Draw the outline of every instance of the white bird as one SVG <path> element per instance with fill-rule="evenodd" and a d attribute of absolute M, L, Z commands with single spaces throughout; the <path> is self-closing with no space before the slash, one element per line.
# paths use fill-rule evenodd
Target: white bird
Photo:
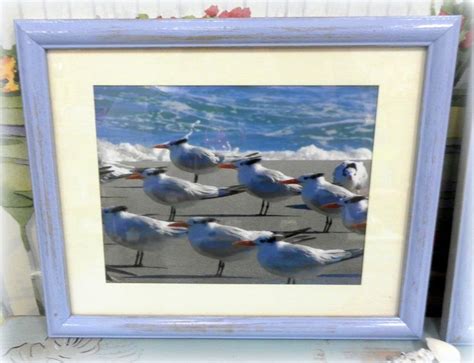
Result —
<path fill-rule="evenodd" d="M 258 155 L 250 156 L 227 163 L 221 163 L 218 167 L 224 169 L 237 169 L 238 177 L 238 182 L 246 187 L 249 194 L 262 200 L 260 211 L 257 215 L 266 215 L 268 211 L 271 202 L 276 202 L 284 200 L 300 194 L 302 188 L 298 185 L 286 185 L 279 182 L 291 178 L 279 171 L 266 168 L 261 164 L 262 158 Z"/>
<path fill-rule="evenodd" d="M 363 193 L 367 193 L 368 190 L 369 178 L 367 170 L 362 162 L 352 161 L 344 161 L 335 168 L 333 174 L 333 183 L 342 186 L 352 192 L 359 194 Z"/>
<path fill-rule="evenodd" d="M 368 198 L 364 196 L 356 196 L 343 201 L 342 205 L 343 209 L 341 214 L 342 218 L 343 225 L 349 230 L 356 233 L 361 234 L 365 234 L 366 230 L 368 207 Z"/>
<path fill-rule="evenodd" d="M 301 176 L 298 178 L 284 180 L 280 182 L 285 185 L 300 184 L 302 185 L 301 197 L 307 207 L 326 216 L 326 222 L 323 231 L 325 233 L 329 232 L 332 222 L 332 217 L 339 215 L 341 208 L 341 202 L 346 199 L 354 197 L 356 195 L 344 188 L 326 181 L 323 173 L 315 173 Z"/>
<path fill-rule="evenodd" d="M 187 230 L 186 228 L 171 226 L 169 222 L 162 221 L 147 217 L 134 214 L 127 212 L 127 207 L 123 206 L 102 208 L 102 219 L 104 231 L 112 241 L 123 246 L 137 251 L 134 266 L 139 267 L 143 266 L 144 251 L 156 251 L 163 247 L 163 244 L 186 238 Z"/>
<path fill-rule="evenodd" d="M 245 187 L 241 185 L 225 187 L 219 187 L 195 183 L 182 179 L 166 175 L 166 167 L 153 168 L 135 169 L 135 172 L 126 179 L 143 179 L 143 189 L 146 195 L 156 202 L 162 204 L 172 207 L 169 218 L 170 221 L 174 220 L 177 207 L 188 207 L 193 205 L 200 201 L 210 199 L 225 197 L 241 193 L 245 191 Z"/>
<path fill-rule="evenodd" d="M 161 144 L 155 145 L 154 148 L 163 149 L 168 149 L 170 153 L 170 159 L 175 166 L 180 169 L 187 172 L 194 173 L 194 182 L 197 182 L 199 175 L 211 173 L 217 170 L 217 166 L 224 161 L 224 155 L 214 151 L 201 147 L 192 145 L 188 143 L 188 138 L 185 137 L 180 139 Z"/>
<path fill-rule="evenodd" d="M 267 231 L 255 231 L 247 230 L 236 227 L 219 224 L 215 218 L 199 217 L 193 217 L 184 222 L 176 222 L 169 225 L 171 226 L 188 228 L 188 239 L 193 249 L 201 255 L 214 259 L 219 260 L 218 268 L 216 274 L 217 278 L 221 276 L 225 267 L 225 262 L 239 260 L 246 257 L 252 249 L 244 249 L 234 245 L 234 242 L 241 240 L 253 240 L 263 236 L 269 237 L 274 236 L 279 239 L 288 238 L 299 235 L 309 230 L 310 228 L 299 229 L 292 231 L 277 232 Z M 302 236 L 306 240 L 308 236 Z M 293 243 L 300 241 L 296 240 Z"/>
<path fill-rule="evenodd" d="M 258 246 L 257 260 L 264 269 L 273 274 L 287 278 L 287 284 L 295 283 L 297 278 L 313 278 L 321 274 L 326 267 L 333 264 L 363 255 L 363 249 L 353 249 L 345 250 L 341 249 L 327 250 L 318 249 L 302 245 L 296 245 L 283 241 L 279 241 L 274 237 L 263 236 L 253 240 L 242 240 L 234 243 L 237 246 Z"/>

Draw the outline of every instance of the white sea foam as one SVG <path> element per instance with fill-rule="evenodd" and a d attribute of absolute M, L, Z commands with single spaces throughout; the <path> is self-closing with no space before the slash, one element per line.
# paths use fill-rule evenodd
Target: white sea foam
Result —
<path fill-rule="evenodd" d="M 129 143 L 114 144 L 105 140 L 98 139 L 98 148 L 99 158 L 102 163 L 112 164 L 116 163 L 125 162 L 148 161 L 169 161 L 169 154 L 166 150 L 160 149 L 155 149 L 137 144 L 133 145 Z"/>
<path fill-rule="evenodd" d="M 169 161 L 169 153 L 165 150 L 152 148 L 137 144 L 133 145 L 129 143 L 114 144 L 110 142 L 98 139 L 98 147 L 99 157 L 103 163 L 112 163 L 146 161 Z M 370 160 L 372 157 L 372 152 L 366 148 L 350 148 L 343 150 L 326 150 L 313 145 L 307 145 L 295 151 L 267 151 L 261 153 L 264 159 L 271 160 L 344 160 L 348 159 L 353 160 Z M 218 151 L 226 155 L 231 156 L 252 152 L 248 151 L 243 152 L 238 149 L 232 149 L 227 151 Z"/>

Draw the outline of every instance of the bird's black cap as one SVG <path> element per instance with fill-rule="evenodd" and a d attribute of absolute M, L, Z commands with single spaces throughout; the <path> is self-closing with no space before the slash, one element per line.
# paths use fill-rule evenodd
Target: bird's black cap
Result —
<path fill-rule="evenodd" d="M 177 145 L 182 144 L 188 142 L 188 138 L 183 138 L 169 142 L 169 145 Z"/>
<path fill-rule="evenodd" d="M 128 209 L 128 207 L 126 206 L 116 206 L 109 209 L 110 214 L 111 213 L 117 213 L 123 211 L 127 211 Z"/>
<path fill-rule="evenodd" d="M 254 157 L 247 160 L 242 164 L 249 165 L 250 165 L 261 162 L 262 158 L 260 157 Z"/>

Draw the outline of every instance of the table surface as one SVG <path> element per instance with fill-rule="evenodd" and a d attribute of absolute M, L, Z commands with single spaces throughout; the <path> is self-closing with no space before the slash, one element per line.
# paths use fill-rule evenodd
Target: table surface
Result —
<path fill-rule="evenodd" d="M 268 362 L 385 362 L 387 358 L 397 356 L 402 352 L 414 351 L 426 347 L 423 341 L 406 341 L 322 340 L 248 340 L 162 339 L 46 339 L 45 317 L 15 317 L 7 319 L 0 328 L 2 339 L 1 361 L 10 362 L 52 361 L 69 362 L 81 361 L 86 362 Z M 428 319 L 425 325 L 425 336 L 437 338 L 438 320 Z M 474 357 L 471 347 L 458 347 L 461 352 L 464 362 L 472 362 Z"/>

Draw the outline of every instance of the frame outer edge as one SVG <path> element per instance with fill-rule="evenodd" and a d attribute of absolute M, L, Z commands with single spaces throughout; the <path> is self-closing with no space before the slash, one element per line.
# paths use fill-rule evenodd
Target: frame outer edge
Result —
<path fill-rule="evenodd" d="M 106 48 L 167 47 L 259 47 L 267 45 L 272 46 L 309 46 L 313 45 L 352 46 L 382 45 L 391 46 L 396 42 L 400 44 L 425 46 L 434 41 L 452 26 L 452 16 L 442 17 L 403 17 L 293 18 L 218 19 L 168 20 L 106 20 L 52 20 L 18 21 L 31 38 L 48 49 Z"/>
<path fill-rule="evenodd" d="M 69 302 L 64 254 L 61 211 L 54 143 L 54 134 L 50 104 L 47 59 L 45 49 L 31 39 L 23 30 L 17 22 L 15 28 L 16 33 L 21 89 L 30 91 L 22 93 L 28 151 L 36 220 L 37 236 L 40 246 L 40 258 L 47 325 L 49 334 L 53 334 L 70 315 Z"/>
<path fill-rule="evenodd" d="M 409 231 L 409 240 L 401 301 L 400 316 L 417 337 L 421 337 L 423 333 L 423 326 L 425 314 L 432 254 L 442 172 L 452 92 L 461 18 L 455 16 L 453 24 L 444 34 L 429 46 L 425 75 L 421 121 L 418 133 L 418 154 L 416 160 L 415 182 L 412 194 L 413 208 Z M 428 167 L 431 173 L 426 173 Z"/>
<path fill-rule="evenodd" d="M 203 37 L 222 32 L 222 36 L 210 37 L 204 45 L 197 40 L 186 38 L 184 33 L 194 26 L 209 24 L 198 20 L 192 22 L 164 21 L 153 23 L 145 21 L 98 21 L 93 28 L 72 28 L 81 23 L 73 21 L 17 21 L 16 25 L 22 88 L 30 91 L 23 99 L 27 129 L 29 154 L 32 165 L 32 177 L 44 282 L 48 327 L 50 336 L 88 336 L 167 337 L 280 338 L 414 339 L 422 333 L 437 203 L 439 190 L 450 98 L 460 17 L 390 18 L 392 17 L 344 19 L 340 18 L 316 19 L 277 19 L 253 20 L 251 30 L 240 34 L 241 39 L 234 43 L 228 32 L 232 21 L 211 23 L 199 36 Z M 397 47 L 430 46 L 423 94 L 414 190 L 412 196 L 414 203 L 412 210 L 414 216 L 409 226 L 409 247 L 407 253 L 404 280 L 401 288 L 400 317 L 323 318 L 305 317 L 297 323 L 290 324 L 291 317 L 256 318 L 222 317 L 140 317 L 72 316 L 68 296 L 59 193 L 57 179 L 52 119 L 49 96 L 46 49 L 104 48 L 183 47 L 261 46 L 263 43 L 273 47 L 289 46 L 378 46 Z M 147 42 L 141 41 L 158 28 L 165 32 L 177 31 L 176 39 L 186 40 L 176 44 L 170 44 L 161 39 Z M 133 22 L 135 41 L 114 29 L 114 25 L 127 27 Z M 363 19 L 366 23 L 363 31 L 347 39 L 347 33 L 353 31 Z M 335 32 L 334 37 L 327 37 L 327 33 L 319 33 L 322 23 L 331 26 L 330 32 Z M 67 44 L 72 30 L 80 33 L 80 42 Z M 429 179 L 419 167 L 426 163 L 434 167 Z M 251 38 L 261 35 L 265 42 L 250 42 Z M 303 31 L 308 31 L 313 40 L 307 42 Z M 108 44 L 114 36 L 118 37 L 118 43 Z M 382 26 L 388 22 L 393 27 L 387 30 Z M 108 39 L 95 35 L 100 30 Z M 272 35 L 272 30 L 279 31 L 279 38 Z M 239 20 L 241 25 L 250 24 L 248 20 Z M 369 31 L 367 24 L 375 26 L 375 30 Z M 303 30 L 298 29 L 298 22 L 303 23 Z M 272 22 L 279 23 L 279 30 L 275 28 Z M 258 323 L 258 332 L 255 327 L 248 324 Z M 334 326 L 338 321 L 344 326 Z M 403 23 L 397 29 L 396 22 Z M 312 21 L 315 27 L 308 28 Z M 406 38 L 412 31 L 414 36 Z M 314 323 L 323 324 L 315 328 Z"/>

